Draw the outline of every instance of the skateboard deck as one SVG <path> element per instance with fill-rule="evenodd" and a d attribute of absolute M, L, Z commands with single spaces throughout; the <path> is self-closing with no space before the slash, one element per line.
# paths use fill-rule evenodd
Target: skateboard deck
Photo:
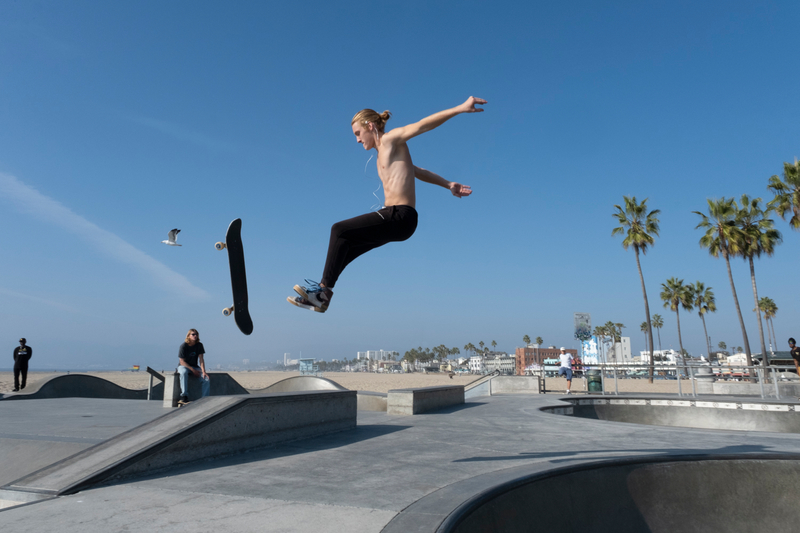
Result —
<path fill-rule="evenodd" d="M 242 223 L 241 219 L 235 219 L 230 223 L 226 235 L 225 243 L 217 242 L 215 246 L 217 250 L 227 249 L 230 268 L 233 304 L 230 308 L 223 309 L 223 315 L 228 316 L 233 312 L 236 325 L 246 335 L 250 335 L 253 330 L 253 324 L 249 313 L 246 274 L 241 232 Z"/>

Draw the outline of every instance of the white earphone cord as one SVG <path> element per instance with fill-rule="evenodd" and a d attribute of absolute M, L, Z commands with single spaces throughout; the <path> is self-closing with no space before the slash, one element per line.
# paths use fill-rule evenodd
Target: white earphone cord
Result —
<path fill-rule="evenodd" d="M 377 204 L 373 204 L 370 209 L 374 211 L 384 220 L 386 220 L 379 211 L 384 208 L 383 203 L 379 200 L 381 199 L 377 196 L 376 192 L 382 188 L 382 182 L 378 187 L 373 193 L 373 194 L 379 202 Z M 367 166 L 374 156 L 372 153 L 369 159 L 366 163 L 364 170 L 365 176 L 369 177 L 367 174 Z"/>

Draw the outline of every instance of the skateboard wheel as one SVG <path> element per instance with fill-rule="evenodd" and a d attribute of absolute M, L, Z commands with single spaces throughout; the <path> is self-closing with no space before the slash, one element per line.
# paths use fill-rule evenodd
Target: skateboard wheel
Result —
<path fill-rule="evenodd" d="M 225 317 L 230 316 L 233 311 L 233 306 L 229 307 L 231 308 L 224 308 L 222 312 Z"/>
<path fill-rule="evenodd" d="M 218 242 L 215 244 L 215 248 L 218 250 L 222 250 L 226 248 L 226 244 L 222 242 Z"/>

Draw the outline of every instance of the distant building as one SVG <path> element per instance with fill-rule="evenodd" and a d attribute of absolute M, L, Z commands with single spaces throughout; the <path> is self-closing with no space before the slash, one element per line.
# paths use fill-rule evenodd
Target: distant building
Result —
<path fill-rule="evenodd" d="M 485 372 L 484 359 L 482 355 L 476 355 L 469 358 L 469 372 L 477 374 L 481 374 Z"/>
<path fill-rule="evenodd" d="M 485 371 L 491 373 L 499 370 L 501 374 L 512 375 L 515 373 L 515 357 L 509 355 L 505 353 L 501 353 L 499 354 L 495 354 L 489 355 L 484 358 L 484 365 Z"/>
<path fill-rule="evenodd" d="M 360 362 L 362 360 L 375 361 L 382 361 L 391 360 L 395 353 L 395 352 L 380 350 L 375 351 L 357 352 L 357 358 Z"/>
<path fill-rule="evenodd" d="M 683 358 L 678 351 L 670 349 L 668 350 L 654 350 L 655 358 L 655 362 L 661 362 L 675 364 L 683 364 Z M 640 362 L 650 364 L 650 351 L 640 351 Z"/>

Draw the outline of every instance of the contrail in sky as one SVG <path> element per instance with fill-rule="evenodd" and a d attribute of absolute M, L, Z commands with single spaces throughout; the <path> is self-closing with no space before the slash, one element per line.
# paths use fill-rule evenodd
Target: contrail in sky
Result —
<path fill-rule="evenodd" d="M 216 139 L 173 123 L 149 117 L 145 117 L 128 115 L 121 115 L 126 119 L 141 125 L 152 128 L 162 133 L 173 137 L 179 140 L 192 143 L 213 150 L 227 152 L 233 151 L 237 148 L 234 144 Z"/>
<path fill-rule="evenodd" d="M 147 273 L 162 287 L 172 292 L 195 299 L 201 299 L 209 297 L 207 292 L 191 284 L 186 277 L 172 270 L 168 267 L 125 241 L 121 238 L 78 215 L 59 202 L 42 194 L 35 189 L 25 184 L 14 176 L 0 172 L 0 200 L 8 200 L 19 212 L 28 214 L 37 219 L 50 222 L 67 230 L 94 245 L 101 251 L 123 263 L 130 265 Z"/>

